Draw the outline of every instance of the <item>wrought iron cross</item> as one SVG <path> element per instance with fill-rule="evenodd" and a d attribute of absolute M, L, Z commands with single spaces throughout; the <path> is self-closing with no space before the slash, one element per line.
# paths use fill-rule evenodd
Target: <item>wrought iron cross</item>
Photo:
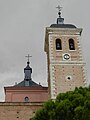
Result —
<path fill-rule="evenodd" d="M 33 57 L 28 54 L 27 56 L 24 56 L 28 58 L 28 63 L 29 61 L 30 56 L 31 57 Z"/>
<path fill-rule="evenodd" d="M 56 8 L 60 11 L 59 12 L 62 10 L 62 6 L 61 8 L 59 4 Z"/>
<path fill-rule="evenodd" d="M 58 13 L 59 17 L 61 17 L 61 13 L 62 7 L 61 8 L 59 4 L 56 8 L 57 8 L 59 12 Z"/>

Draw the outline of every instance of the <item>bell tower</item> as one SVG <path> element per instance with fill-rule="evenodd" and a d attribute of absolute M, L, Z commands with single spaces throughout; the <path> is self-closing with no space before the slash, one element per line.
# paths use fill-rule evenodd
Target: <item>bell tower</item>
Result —
<path fill-rule="evenodd" d="M 45 39 L 45 51 L 47 55 L 48 73 L 48 80 L 49 94 L 49 98 L 54 100 L 59 93 L 63 93 L 69 91 L 71 91 L 75 89 L 75 87 L 85 86 L 86 83 L 85 64 L 83 61 L 82 53 L 80 44 L 81 38 L 82 28 L 78 28 L 74 25 L 70 24 L 64 24 L 64 18 L 61 17 L 61 7 L 59 6 L 57 7 L 59 11 L 58 13 L 59 17 L 57 19 L 57 24 L 53 24 L 49 27 L 46 28 Z"/>

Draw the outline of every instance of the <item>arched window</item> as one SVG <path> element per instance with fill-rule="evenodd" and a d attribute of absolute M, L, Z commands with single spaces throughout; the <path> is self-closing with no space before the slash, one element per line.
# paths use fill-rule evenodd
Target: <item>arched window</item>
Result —
<path fill-rule="evenodd" d="M 61 40 L 60 39 L 56 39 L 56 50 L 62 50 Z"/>
<path fill-rule="evenodd" d="M 71 50 L 75 50 L 75 46 L 74 41 L 73 39 L 69 39 L 69 49 Z"/>
<path fill-rule="evenodd" d="M 29 97 L 26 96 L 24 99 L 25 102 L 29 102 Z"/>

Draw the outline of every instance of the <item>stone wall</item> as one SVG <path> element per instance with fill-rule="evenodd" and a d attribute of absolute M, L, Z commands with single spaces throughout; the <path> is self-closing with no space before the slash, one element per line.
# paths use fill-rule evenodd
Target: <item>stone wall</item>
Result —
<path fill-rule="evenodd" d="M 0 120 L 28 120 L 34 116 L 36 111 L 42 107 L 42 103 L 24 103 L 26 102 L 22 103 L 13 103 L 5 102 L 1 102 L 0 105 Z"/>

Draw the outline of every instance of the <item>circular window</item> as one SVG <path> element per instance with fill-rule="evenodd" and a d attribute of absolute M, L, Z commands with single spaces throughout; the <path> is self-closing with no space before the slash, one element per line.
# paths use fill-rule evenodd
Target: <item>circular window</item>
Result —
<path fill-rule="evenodd" d="M 66 76 L 66 80 L 70 81 L 71 79 L 72 81 L 72 77 L 70 76 Z"/>
<path fill-rule="evenodd" d="M 29 102 L 29 97 L 25 97 L 24 100 L 25 102 Z"/>

